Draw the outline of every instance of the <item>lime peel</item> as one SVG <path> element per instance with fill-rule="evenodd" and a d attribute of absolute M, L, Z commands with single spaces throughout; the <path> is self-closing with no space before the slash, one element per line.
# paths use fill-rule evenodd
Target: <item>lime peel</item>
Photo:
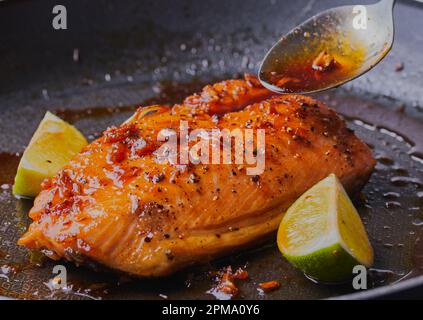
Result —
<path fill-rule="evenodd" d="M 317 280 L 325 282 L 337 282 L 352 276 L 352 268 L 358 264 L 370 267 L 373 262 L 373 250 L 368 239 L 365 229 L 357 212 L 339 180 L 335 175 L 331 174 L 304 193 L 287 211 L 280 225 L 277 239 L 279 249 L 291 264 L 302 270 L 306 275 Z"/>

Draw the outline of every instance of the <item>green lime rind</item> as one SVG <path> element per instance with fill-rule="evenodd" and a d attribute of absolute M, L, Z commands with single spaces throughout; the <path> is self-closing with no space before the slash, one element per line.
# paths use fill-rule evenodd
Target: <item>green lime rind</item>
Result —
<path fill-rule="evenodd" d="M 339 282 L 351 278 L 354 266 L 359 265 L 370 267 L 373 262 L 373 251 L 363 224 L 357 211 L 343 188 L 342 184 L 334 174 L 330 174 L 299 197 L 287 211 L 281 222 L 278 232 L 277 241 L 280 251 L 289 262 L 301 270 L 309 277 L 322 282 Z"/>
<path fill-rule="evenodd" d="M 352 277 L 353 275 L 352 271 L 355 266 L 361 264 L 353 257 L 339 244 L 336 244 L 317 250 L 309 254 L 301 256 L 291 256 L 283 253 L 284 257 L 293 265 L 303 271 L 304 274 L 317 281 L 331 283 L 344 281 Z"/>

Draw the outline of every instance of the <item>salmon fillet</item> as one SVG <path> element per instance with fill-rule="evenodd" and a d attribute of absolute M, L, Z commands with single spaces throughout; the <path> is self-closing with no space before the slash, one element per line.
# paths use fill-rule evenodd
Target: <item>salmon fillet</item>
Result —
<path fill-rule="evenodd" d="M 343 120 L 331 109 L 309 97 L 298 95 L 275 96 L 261 86 L 255 77 L 247 76 L 242 80 L 230 80 L 205 87 L 202 92 L 186 98 L 184 102 L 171 107 L 157 105 L 139 108 L 133 116 L 120 126 L 110 128 L 97 140 L 87 146 L 54 177 L 43 182 L 42 189 L 29 214 L 33 222 L 19 241 L 19 245 L 41 250 L 52 259 L 65 259 L 80 263 L 95 262 L 132 275 L 149 277 L 167 275 L 195 263 L 201 263 L 254 243 L 275 232 L 285 210 L 306 190 L 331 173 L 336 173 L 349 193 L 361 188 L 367 181 L 375 164 L 370 149 L 347 128 Z M 249 165 L 231 164 L 182 164 L 159 161 L 156 151 L 164 142 L 157 141 L 159 130 L 166 128 L 178 131 L 181 120 L 186 121 L 191 129 L 202 128 L 206 130 L 244 128 L 265 129 L 265 165 L 263 174 L 251 176 L 245 171 Z"/>

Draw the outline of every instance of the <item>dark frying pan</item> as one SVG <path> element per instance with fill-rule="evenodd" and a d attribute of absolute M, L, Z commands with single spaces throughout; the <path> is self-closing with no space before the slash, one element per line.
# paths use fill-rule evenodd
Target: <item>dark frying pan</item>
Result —
<path fill-rule="evenodd" d="M 368 74 L 339 89 L 317 96 L 342 113 L 351 127 L 373 148 L 378 161 L 376 170 L 363 192 L 354 201 L 365 223 L 376 254 L 375 266 L 369 273 L 369 291 L 355 292 L 350 283 L 334 285 L 316 284 L 307 279 L 280 257 L 273 241 L 231 257 L 187 270 L 163 280 L 136 280 L 105 272 L 96 272 L 66 263 L 71 289 L 65 292 L 53 292 L 45 285 L 52 276 L 53 262 L 40 260 L 15 244 L 28 224 L 27 212 L 32 202 L 14 199 L 9 193 L 19 156 L 46 110 L 51 110 L 73 123 L 92 139 L 109 125 L 119 123 L 129 116 L 136 104 L 169 103 L 180 101 L 186 95 L 215 80 L 239 76 L 243 72 L 256 72 L 258 64 L 266 51 L 278 37 L 303 20 L 324 9 L 343 4 L 352 4 L 352 1 L 267 1 L 242 0 L 220 1 L 211 0 L 193 1 L 78 1 L 60 1 L 68 10 L 68 30 L 52 29 L 52 9 L 56 2 L 46 1 L 8 1 L 0 3 L 0 172 L 0 296 L 35 299 L 46 298 L 75 299 L 93 298 L 136 299 L 158 299 L 165 295 L 172 299 L 214 298 L 205 292 L 214 284 L 208 273 L 230 264 L 235 267 L 244 266 L 250 274 L 250 280 L 239 283 L 241 298 L 276 299 L 423 297 L 423 262 L 422 213 L 423 179 L 422 145 L 423 65 L 422 6 L 412 1 L 399 2 L 396 9 L 396 40 L 393 50 L 385 60 Z M 280 290 L 262 296 L 257 290 L 257 282 L 279 280 L 282 284 Z"/>

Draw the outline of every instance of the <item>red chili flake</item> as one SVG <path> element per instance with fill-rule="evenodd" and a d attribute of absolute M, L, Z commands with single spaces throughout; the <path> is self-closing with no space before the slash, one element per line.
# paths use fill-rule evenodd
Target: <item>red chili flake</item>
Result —
<path fill-rule="evenodd" d="M 127 169 L 123 175 L 121 176 L 119 180 L 123 183 L 126 182 L 131 179 L 139 175 L 139 174 L 142 170 L 141 168 L 137 167 L 132 167 L 128 169 Z"/>
<path fill-rule="evenodd" d="M 396 72 L 400 72 L 404 70 L 404 63 L 400 62 L 402 63 L 397 63 L 395 66 L 395 70 Z"/>
<path fill-rule="evenodd" d="M 217 285 L 210 290 L 208 292 L 216 296 L 220 296 L 219 293 L 226 295 L 225 299 L 227 298 L 231 298 L 235 297 L 239 294 L 239 290 L 235 284 L 235 280 L 244 280 L 248 279 L 248 272 L 240 268 L 239 268 L 234 274 L 230 265 L 222 270 L 218 271 L 216 274 Z"/>
<path fill-rule="evenodd" d="M 328 71 L 332 69 L 338 65 L 338 64 L 334 57 L 329 53 L 325 51 L 323 51 L 313 60 L 312 67 L 315 70 L 325 72 L 323 71 Z"/>
<path fill-rule="evenodd" d="M 307 107 L 304 106 L 304 107 L 297 108 L 295 111 L 295 116 L 298 118 L 302 119 L 306 119 L 308 114 Z"/>
<path fill-rule="evenodd" d="M 71 177 L 70 177 L 68 172 L 64 170 L 65 171 L 60 171 L 57 176 L 55 181 L 58 186 L 59 197 L 64 198 L 69 198 L 73 196 L 74 194 L 78 194 L 80 191 L 79 185 L 75 184 Z"/>
<path fill-rule="evenodd" d="M 138 138 L 138 130 L 134 124 L 125 124 L 119 127 L 111 127 L 107 129 L 104 133 L 104 139 L 106 143 L 122 142 L 128 138 L 135 139 L 133 138 Z"/>
<path fill-rule="evenodd" d="M 263 290 L 266 293 L 276 290 L 280 287 L 280 282 L 276 281 L 267 281 L 269 282 L 264 282 L 259 284 L 259 288 Z"/>
<path fill-rule="evenodd" d="M 74 204 L 74 201 L 73 196 L 72 198 L 64 200 L 63 202 L 57 204 L 52 208 L 51 213 L 54 215 L 65 215 L 70 213 L 72 208 Z"/>
<path fill-rule="evenodd" d="M 41 184 L 41 189 L 44 190 L 48 189 L 53 186 L 52 180 L 51 178 L 47 178 L 43 180 Z"/>
<path fill-rule="evenodd" d="M 125 160 L 127 155 L 127 149 L 125 144 L 119 143 L 115 143 L 112 148 L 112 150 L 110 156 L 110 161 L 112 161 L 114 163 L 119 163 Z"/>
<path fill-rule="evenodd" d="M 234 275 L 234 278 L 237 279 L 241 280 L 245 280 L 249 278 L 249 275 L 247 271 L 241 268 L 238 268 Z"/>
<path fill-rule="evenodd" d="M 244 76 L 244 78 L 249 86 L 252 87 L 260 87 L 262 86 L 260 82 L 257 78 L 257 77 L 251 74 L 247 73 L 245 73 Z"/>
<path fill-rule="evenodd" d="M 238 295 L 239 291 L 239 290 L 232 281 L 229 280 L 225 278 L 224 279 L 220 285 L 219 284 L 218 291 L 219 291 L 229 295 L 232 297 L 236 297 Z"/>
<path fill-rule="evenodd" d="M 144 139 L 140 138 L 131 143 L 130 150 L 131 148 L 131 157 L 140 156 L 142 156 L 144 152 L 144 149 L 147 145 L 146 141 Z"/>

